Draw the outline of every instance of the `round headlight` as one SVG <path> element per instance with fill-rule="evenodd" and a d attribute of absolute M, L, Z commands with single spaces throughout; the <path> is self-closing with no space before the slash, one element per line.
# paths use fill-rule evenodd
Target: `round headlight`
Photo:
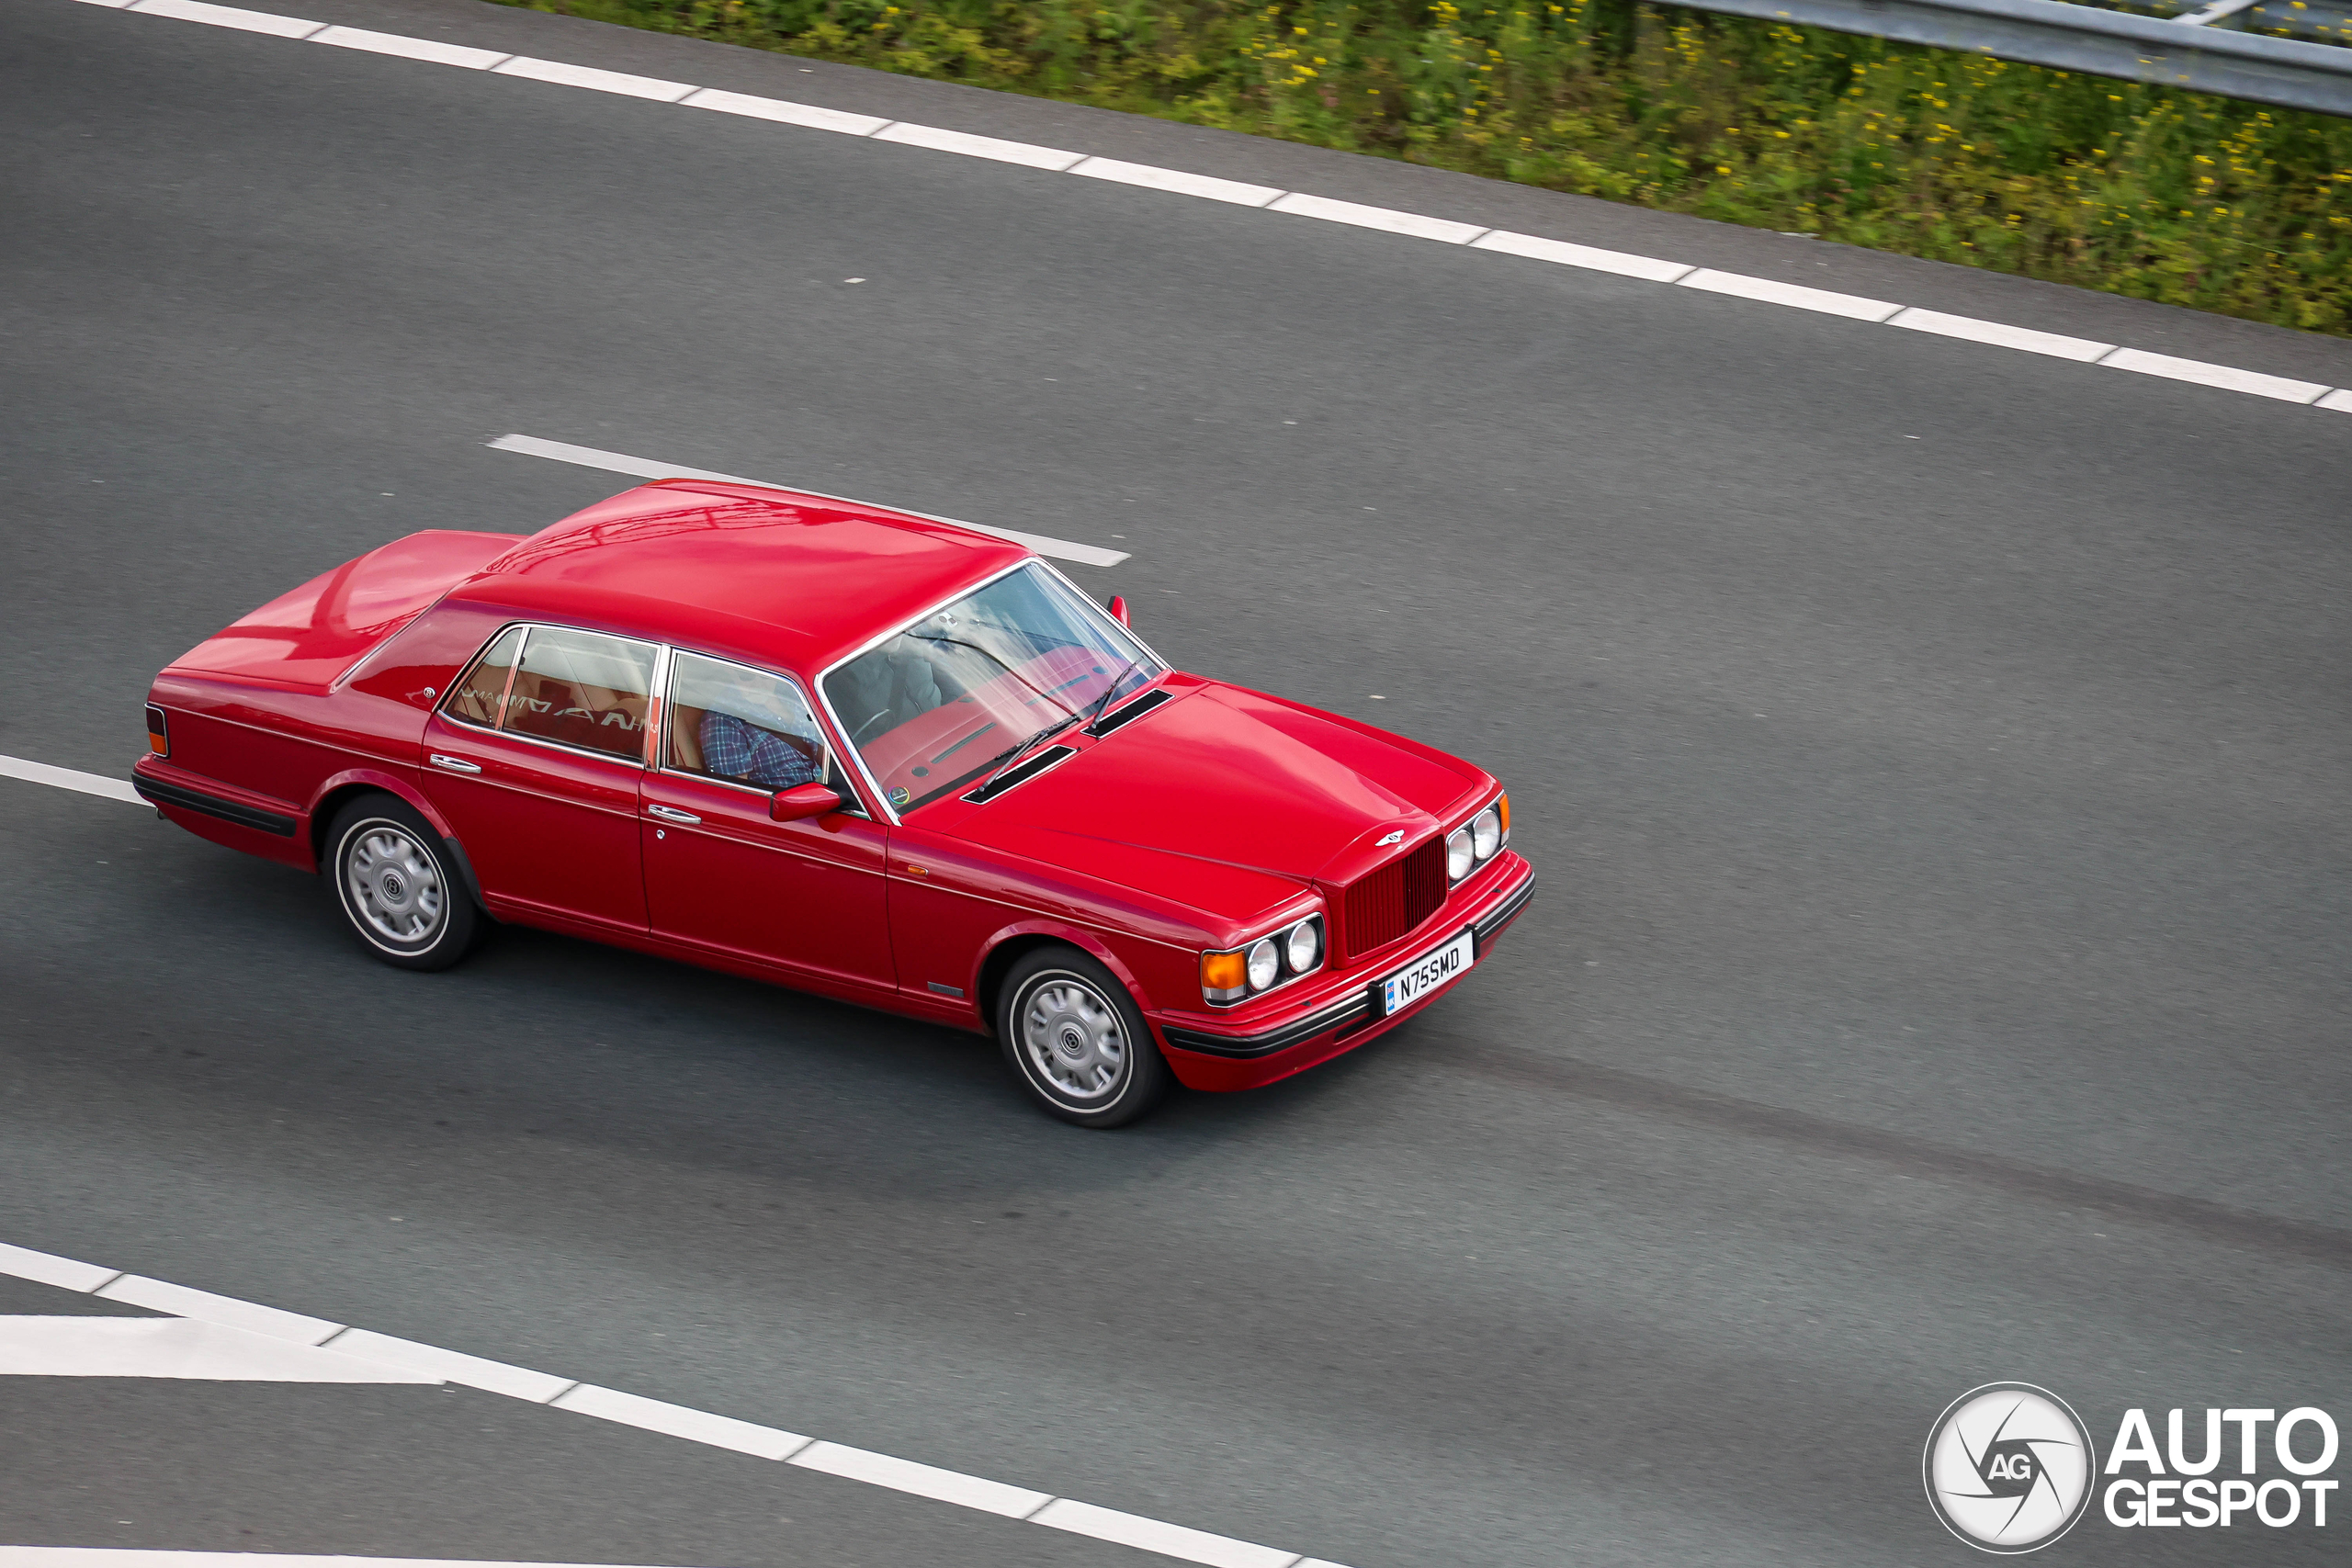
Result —
<path fill-rule="evenodd" d="M 1300 922 L 1290 930 L 1283 943 L 1285 960 L 1293 974 L 1303 974 L 1313 968 L 1320 955 L 1320 932 L 1317 923 L 1313 919 Z"/>
<path fill-rule="evenodd" d="M 1278 975 L 1280 963 L 1277 944 L 1272 937 L 1260 940 L 1250 948 L 1247 958 L 1247 978 L 1251 990 L 1261 990 L 1272 985 Z"/>
<path fill-rule="evenodd" d="M 1482 863 L 1493 856 L 1500 845 L 1501 832 L 1499 818 L 1496 810 L 1491 807 L 1477 815 L 1470 825 L 1476 859 Z"/>
<path fill-rule="evenodd" d="M 1447 874 L 1450 881 L 1459 881 L 1469 873 L 1475 863 L 1472 830 L 1467 828 L 1455 829 L 1446 840 L 1446 855 Z"/>

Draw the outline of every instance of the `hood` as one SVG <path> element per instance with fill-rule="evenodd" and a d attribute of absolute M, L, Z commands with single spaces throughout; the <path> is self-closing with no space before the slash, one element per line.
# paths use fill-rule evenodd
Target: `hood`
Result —
<path fill-rule="evenodd" d="M 1485 775 L 1412 743 L 1306 711 L 1241 688 L 1206 683 L 1121 728 L 1060 766 L 981 807 L 954 830 L 972 841 L 1075 869 L 1238 919 L 1293 898 L 1307 885 L 1343 883 L 1430 835 L 1442 818 L 1483 787 Z M 1397 844 L 1381 845 L 1379 839 L 1402 831 Z"/>

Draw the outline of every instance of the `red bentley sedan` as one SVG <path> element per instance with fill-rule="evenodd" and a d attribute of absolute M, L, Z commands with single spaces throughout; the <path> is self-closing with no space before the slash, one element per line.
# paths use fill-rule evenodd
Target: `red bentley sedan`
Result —
<path fill-rule="evenodd" d="M 546 927 L 993 1035 L 1023 1086 L 1053 1115 L 1102 1128 L 1139 1116 L 1174 1079 L 1199 1089 L 1248 1089 L 1310 1067 L 1394 1027 L 1470 971 L 1532 897 L 1532 868 L 1510 849 L 1510 805 L 1495 779 L 1466 761 L 1352 720 L 1170 668 L 1130 630 L 1121 600 L 1103 609 L 1018 544 L 943 523 L 764 487 L 672 479 L 639 487 L 530 536 L 428 531 L 382 546 L 253 613 L 174 662 L 154 682 L 135 787 L 170 820 L 219 843 L 324 874 L 356 938 L 386 963 L 427 971 L 458 963 L 489 919 Z"/>

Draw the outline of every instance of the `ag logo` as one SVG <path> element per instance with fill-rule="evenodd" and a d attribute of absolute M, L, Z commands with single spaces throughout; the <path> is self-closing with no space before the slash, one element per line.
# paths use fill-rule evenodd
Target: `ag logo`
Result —
<path fill-rule="evenodd" d="M 2081 1517 L 2090 1499 L 2097 1461 L 2088 1432 L 2069 1406 L 2046 1390 L 2021 1383 L 1993 1383 L 1971 1391 L 1948 1407 L 1931 1428 L 1922 1463 L 1928 1496 L 1939 1520 L 1966 1543 L 1993 1553 L 2014 1554 L 2032 1551 L 2062 1537 Z"/>

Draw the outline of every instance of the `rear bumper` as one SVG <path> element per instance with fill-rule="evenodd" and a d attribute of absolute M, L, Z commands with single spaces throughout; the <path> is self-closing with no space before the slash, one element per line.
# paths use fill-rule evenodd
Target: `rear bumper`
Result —
<path fill-rule="evenodd" d="M 313 869 L 306 818 L 288 811 L 286 804 L 174 766 L 152 756 L 141 757 L 132 768 L 131 784 L 167 820 L 195 835 L 222 845 L 305 870 Z"/>
<path fill-rule="evenodd" d="M 133 767 L 131 785 L 141 797 L 159 807 L 174 807 L 283 838 L 293 838 L 300 824 L 296 817 L 248 803 L 217 784 L 202 789 L 163 775 L 157 765 L 143 759 Z"/>
<path fill-rule="evenodd" d="M 1534 887 L 1532 868 L 1519 861 L 1464 908 L 1426 923 L 1420 942 L 1404 945 L 1392 958 L 1345 981 L 1339 992 L 1310 998 L 1300 1012 L 1253 1029 L 1215 1027 L 1196 1014 L 1153 1019 L 1172 1071 L 1188 1088 L 1228 1091 L 1261 1086 L 1311 1067 L 1377 1037 L 1447 994 L 1484 963 L 1495 940 L 1532 902 Z M 1466 926 L 1475 937 L 1471 968 L 1439 990 L 1392 1015 L 1379 1015 L 1373 987 L 1420 952 L 1450 939 Z"/>

